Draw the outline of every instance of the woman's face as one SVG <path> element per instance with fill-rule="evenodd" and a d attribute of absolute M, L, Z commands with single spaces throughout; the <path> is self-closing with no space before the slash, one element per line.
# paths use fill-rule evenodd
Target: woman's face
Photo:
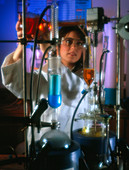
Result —
<path fill-rule="evenodd" d="M 82 43 L 83 43 L 76 32 L 74 31 L 70 31 L 72 32 L 67 33 L 65 37 L 63 37 L 61 43 L 60 48 L 60 52 L 61 60 L 64 65 L 70 69 L 72 69 L 77 61 L 80 59 L 82 52 Z"/>

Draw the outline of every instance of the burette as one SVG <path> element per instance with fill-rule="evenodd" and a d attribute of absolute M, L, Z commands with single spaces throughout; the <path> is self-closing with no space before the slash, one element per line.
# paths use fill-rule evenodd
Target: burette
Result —
<path fill-rule="evenodd" d="M 54 1 L 52 5 L 51 6 L 51 26 L 50 39 L 53 43 L 52 42 L 52 47 L 48 54 L 48 81 L 49 85 L 48 86 L 48 102 L 49 106 L 53 108 L 54 110 L 52 117 L 52 122 L 55 121 L 56 123 L 57 119 L 57 109 L 61 104 L 62 100 L 61 91 L 61 58 L 59 54 L 59 49 L 58 45 L 59 39 L 58 22 L 58 6 L 55 1 Z"/>

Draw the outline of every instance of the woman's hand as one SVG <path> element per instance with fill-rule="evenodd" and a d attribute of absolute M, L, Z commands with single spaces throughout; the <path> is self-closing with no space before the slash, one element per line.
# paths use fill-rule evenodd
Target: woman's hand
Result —
<path fill-rule="evenodd" d="M 18 20 L 16 24 L 17 38 L 20 39 L 22 38 L 22 26 L 21 28 L 22 24 L 22 17 L 20 13 L 18 16 Z"/>
<path fill-rule="evenodd" d="M 50 30 L 49 26 L 47 22 L 43 21 L 41 24 L 42 27 L 39 27 L 39 30 L 37 39 L 39 40 L 46 41 L 46 40 L 50 40 Z M 16 24 L 17 37 L 19 40 L 23 38 L 22 35 L 23 34 L 22 29 L 22 16 L 19 14 L 17 23 Z M 22 58 L 22 53 L 23 45 L 20 43 L 19 43 L 17 48 L 14 53 L 13 58 L 13 59 L 15 63 L 18 59 Z M 41 50 L 44 54 L 44 52 L 49 45 L 50 47 L 50 44 L 48 43 L 42 43 L 40 44 L 39 45 Z M 35 38 L 35 34 L 31 34 L 27 35 L 26 33 L 26 38 L 27 40 L 31 40 Z M 35 32 L 36 34 L 36 29 Z"/>
<path fill-rule="evenodd" d="M 22 58 L 22 53 L 23 45 L 19 42 L 17 47 L 14 53 L 12 60 L 13 62 L 12 63 L 16 62 L 17 61 Z M 22 26 L 21 28 L 22 24 L 22 17 L 20 13 L 18 16 L 18 20 L 16 24 L 17 38 L 20 40 L 22 37 Z"/>

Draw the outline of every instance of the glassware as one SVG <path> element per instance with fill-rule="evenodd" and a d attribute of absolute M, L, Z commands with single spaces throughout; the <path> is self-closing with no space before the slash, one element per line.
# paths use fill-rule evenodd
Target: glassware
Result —
<path fill-rule="evenodd" d="M 86 48 L 83 48 L 83 76 L 84 80 L 88 87 L 88 93 L 86 97 L 86 106 L 84 116 L 85 114 L 90 115 L 91 112 L 93 112 L 93 109 L 91 108 L 95 108 L 91 106 L 93 106 L 93 93 L 92 95 L 93 90 L 91 89 L 91 85 L 94 79 L 94 62 L 91 52 L 91 47 L 90 38 L 88 35 L 86 38 Z"/>
<path fill-rule="evenodd" d="M 88 137 L 102 137 L 106 136 L 106 128 L 105 123 L 102 117 L 101 118 L 99 113 L 95 115 L 95 114 L 91 112 L 92 113 L 88 113 L 86 114 L 80 115 L 80 118 L 84 120 L 84 126 L 81 132 L 80 133 L 85 136 Z"/>
<path fill-rule="evenodd" d="M 53 108 L 58 108 L 61 104 L 62 100 L 61 91 L 61 60 L 60 56 L 56 56 L 54 52 L 53 54 L 54 49 L 53 49 L 49 52 L 48 61 L 48 74 L 49 86 L 48 101 L 49 105 Z"/>
<path fill-rule="evenodd" d="M 104 127 L 102 122 L 100 121 L 102 120 L 99 115 L 100 115 L 100 111 L 98 105 L 96 101 L 97 99 L 97 88 L 95 82 L 94 85 L 91 89 L 92 82 L 94 81 L 95 75 L 94 63 L 94 59 L 91 52 L 91 47 L 90 38 L 88 35 L 86 38 L 86 49 L 84 54 L 83 52 L 83 76 L 84 80 L 86 83 L 88 87 L 88 93 L 86 97 L 86 105 L 85 112 L 83 115 L 84 124 L 85 124 L 82 130 L 82 134 L 91 137 L 102 137 L 104 134 Z"/>
<path fill-rule="evenodd" d="M 48 30 L 52 29 L 51 28 L 51 25 L 45 20 L 42 18 L 42 20 L 40 24 L 39 23 L 40 15 L 34 13 L 30 13 L 30 12 L 26 14 L 26 37 L 28 38 L 32 38 L 31 36 L 36 34 L 36 30 L 38 29 L 43 33 L 47 32 L 46 31 L 46 28 L 44 27 L 44 23 L 48 24 L 47 25 Z M 23 27 L 22 24 L 20 25 L 21 29 Z"/>
<path fill-rule="evenodd" d="M 94 79 L 94 63 L 93 58 L 91 54 L 90 41 L 90 37 L 86 37 L 86 51 L 83 55 L 83 77 L 85 81 L 88 86 L 88 89 L 92 83 Z"/>

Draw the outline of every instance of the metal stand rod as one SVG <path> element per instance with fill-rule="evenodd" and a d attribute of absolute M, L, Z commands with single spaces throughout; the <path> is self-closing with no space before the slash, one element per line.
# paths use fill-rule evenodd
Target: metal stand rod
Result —
<path fill-rule="evenodd" d="M 117 69 L 116 76 L 117 74 L 116 85 L 116 134 L 118 142 L 119 142 L 120 136 L 120 37 L 118 33 L 117 34 L 117 62 L 116 60 L 117 64 Z M 120 0 L 117 0 L 117 15 L 118 21 L 119 23 L 120 15 Z M 117 156 L 117 165 L 119 169 L 120 167 L 120 159 L 118 151 L 119 152 L 118 144 L 116 148 Z"/>
<path fill-rule="evenodd" d="M 96 65 L 96 61 L 97 55 L 96 57 L 97 51 L 97 46 L 98 42 L 97 37 L 98 39 L 98 33 L 95 31 L 94 30 L 93 37 L 93 51 L 94 49 L 93 53 L 93 57 L 94 61 L 93 60 L 94 64 L 94 71 L 95 69 L 94 76 L 95 74 L 94 82 L 96 82 L 96 74 L 97 70 L 96 72 L 97 68 Z"/>
<path fill-rule="evenodd" d="M 120 45 L 120 38 L 118 34 L 117 37 L 117 75 L 118 81 L 117 79 L 118 83 L 117 81 L 116 97 L 116 112 L 117 114 L 116 119 L 117 123 L 116 121 L 117 125 L 116 130 L 117 139 L 120 139 L 120 51 L 119 53 Z"/>
<path fill-rule="evenodd" d="M 24 116 L 26 116 L 26 108 L 27 110 L 26 105 L 26 100 L 27 102 L 26 95 L 26 42 L 24 41 L 23 48 L 23 92 L 24 106 Z M 23 29 L 23 34 L 22 32 L 23 36 L 23 38 L 25 41 L 26 35 L 25 37 L 26 26 L 25 19 L 26 21 L 25 12 L 25 7 L 26 9 L 25 4 L 25 0 L 22 0 L 22 15 Z"/>
<path fill-rule="evenodd" d="M 26 15 L 25 17 L 26 13 L 26 1 L 24 0 L 22 0 L 22 17 L 23 33 L 23 41 L 24 39 L 23 48 L 23 102 L 24 106 L 23 104 L 24 110 L 24 117 L 26 117 L 27 109 L 27 99 L 26 95 L 27 97 L 26 93 L 27 95 L 26 90 L 26 40 L 25 42 L 26 38 Z M 26 152 L 25 154 L 27 154 L 24 156 L 28 157 L 28 144 L 27 135 L 27 131 L 26 129 L 25 134 Z M 26 166 L 26 169 L 28 169 L 27 163 L 25 166 Z"/>
<path fill-rule="evenodd" d="M 116 133 L 118 139 L 120 139 L 120 37 L 118 33 L 117 34 L 117 62 L 116 60 L 117 64 L 117 69 L 116 76 L 117 74 L 116 87 L 117 85 L 116 92 L 116 111 L 117 115 L 116 118 L 117 122 Z M 120 0 L 117 0 L 117 17 L 120 18 Z"/>
<path fill-rule="evenodd" d="M 94 71 L 94 83 L 93 90 L 94 92 L 93 97 L 93 101 L 94 111 L 95 109 L 96 102 L 97 90 L 97 79 L 96 81 L 97 73 L 97 68 L 96 64 L 97 54 L 97 48 L 98 42 L 97 37 L 98 39 L 98 34 L 95 30 L 93 33 L 93 57 Z"/>

